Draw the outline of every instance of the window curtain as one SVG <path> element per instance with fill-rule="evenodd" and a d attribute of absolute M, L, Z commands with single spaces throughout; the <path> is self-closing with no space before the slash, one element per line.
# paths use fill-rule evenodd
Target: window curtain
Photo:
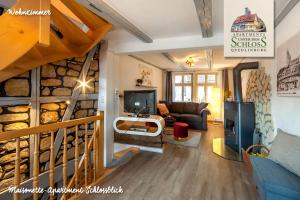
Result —
<path fill-rule="evenodd" d="M 165 94 L 166 99 L 164 99 L 168 102 L 172 102 L 173 100 L 173 95 L 172 80 L 172 72 L 168 71 L 166 73 L 166 96 Z"/>
<path fill-rule="evenodd" d="M 226 90 L 228 93 L 229 89 L 228 74 L 228 69 L 223 69 L 222 72 L 222 89 L 223 87 L 222 94 L 224 101 L 225 99 L 225 94 Z"/>

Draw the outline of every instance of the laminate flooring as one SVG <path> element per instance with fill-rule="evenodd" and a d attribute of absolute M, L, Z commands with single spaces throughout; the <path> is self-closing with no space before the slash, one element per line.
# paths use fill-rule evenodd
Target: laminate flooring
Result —
<path fill-rule="evenodd" d="M 135 156 L 126 164 L 120 167 L 104 182 L 100 185 L 101 187 L 112 186 L 121 186 L 124 192 L 121 194 L 96 194 L 82 195 L 80 199 L 93 200 L 99 200 L 103 199 L 116 200 L 187 200 L 191 199 L 196 200 L 252 200 L 257 199 L 257 193 L 252 180 L 245 170 L 243 163 L 234 161 L 226 160 L 216 155 L 212 151 L 212 138 L 223 137 L 223 125 L 217 125 L 209 124 L 209 130 L 206 132 L 202 132 L 201 140 L 198 148 L 185 147 L 180 145 L 166 144 L 163 155 L 147 152 L 141 152 Z"/>

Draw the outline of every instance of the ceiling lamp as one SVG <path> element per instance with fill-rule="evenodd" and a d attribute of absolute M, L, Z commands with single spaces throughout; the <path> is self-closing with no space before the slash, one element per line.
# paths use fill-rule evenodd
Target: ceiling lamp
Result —
<path fill-rule="evenodd" d="M 186 60 L 186 64 L 188 64 L 191 68 L 194 63 L 194 61 L 192 57 L 190 57 Z"/>

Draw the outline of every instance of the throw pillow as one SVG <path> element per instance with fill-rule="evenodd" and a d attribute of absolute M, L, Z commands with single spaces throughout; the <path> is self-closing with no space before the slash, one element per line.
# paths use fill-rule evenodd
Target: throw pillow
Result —
<path fill-rule="evenodd" d="M 167 107 L 164 103 L 159 103 L 158 102 L 157 107 L 161 116 L 165 116 L 169 115 L 169 111 Z"/>
<path fill-rule="evenodd" d="M 299 136 L 291 135 L 279 129 L 278 128 L 277 134 L 275 138 L 271 147 L 270 152 L 269 159 L 279 164 L 300 177 L 300 138 Z"/>

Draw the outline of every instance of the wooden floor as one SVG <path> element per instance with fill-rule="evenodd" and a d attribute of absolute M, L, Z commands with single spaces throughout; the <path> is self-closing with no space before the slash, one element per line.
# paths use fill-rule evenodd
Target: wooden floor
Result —
<path fill-rule="evenodd" d="M 223 159 L 219 157 L 212 152 L 212 139 L 223 135 L 223 130 L 222 126 L 214 125 L 210 124 L 208 133 L 203 131 L 200 144 L 198 148 L 190 148 L 176 145 L 166 144 L 164 154 L 162 155 L 146 152 L 142 152 L 137 155 L 128 163 L 121 167 L 112 174 L 108 181 L 104 182 L 101 186 L 122 186 L 124 194 L 90 194 L 80 199 L 95 200 L 105 199 L 114 200 L 139 200 L 143 199 L 148 200 L 186 200 L 190 199 L 201 200 L 250 200 L 257 199 L 257 194 L 252 182 L 245 171 L 242 163 Z"/>

